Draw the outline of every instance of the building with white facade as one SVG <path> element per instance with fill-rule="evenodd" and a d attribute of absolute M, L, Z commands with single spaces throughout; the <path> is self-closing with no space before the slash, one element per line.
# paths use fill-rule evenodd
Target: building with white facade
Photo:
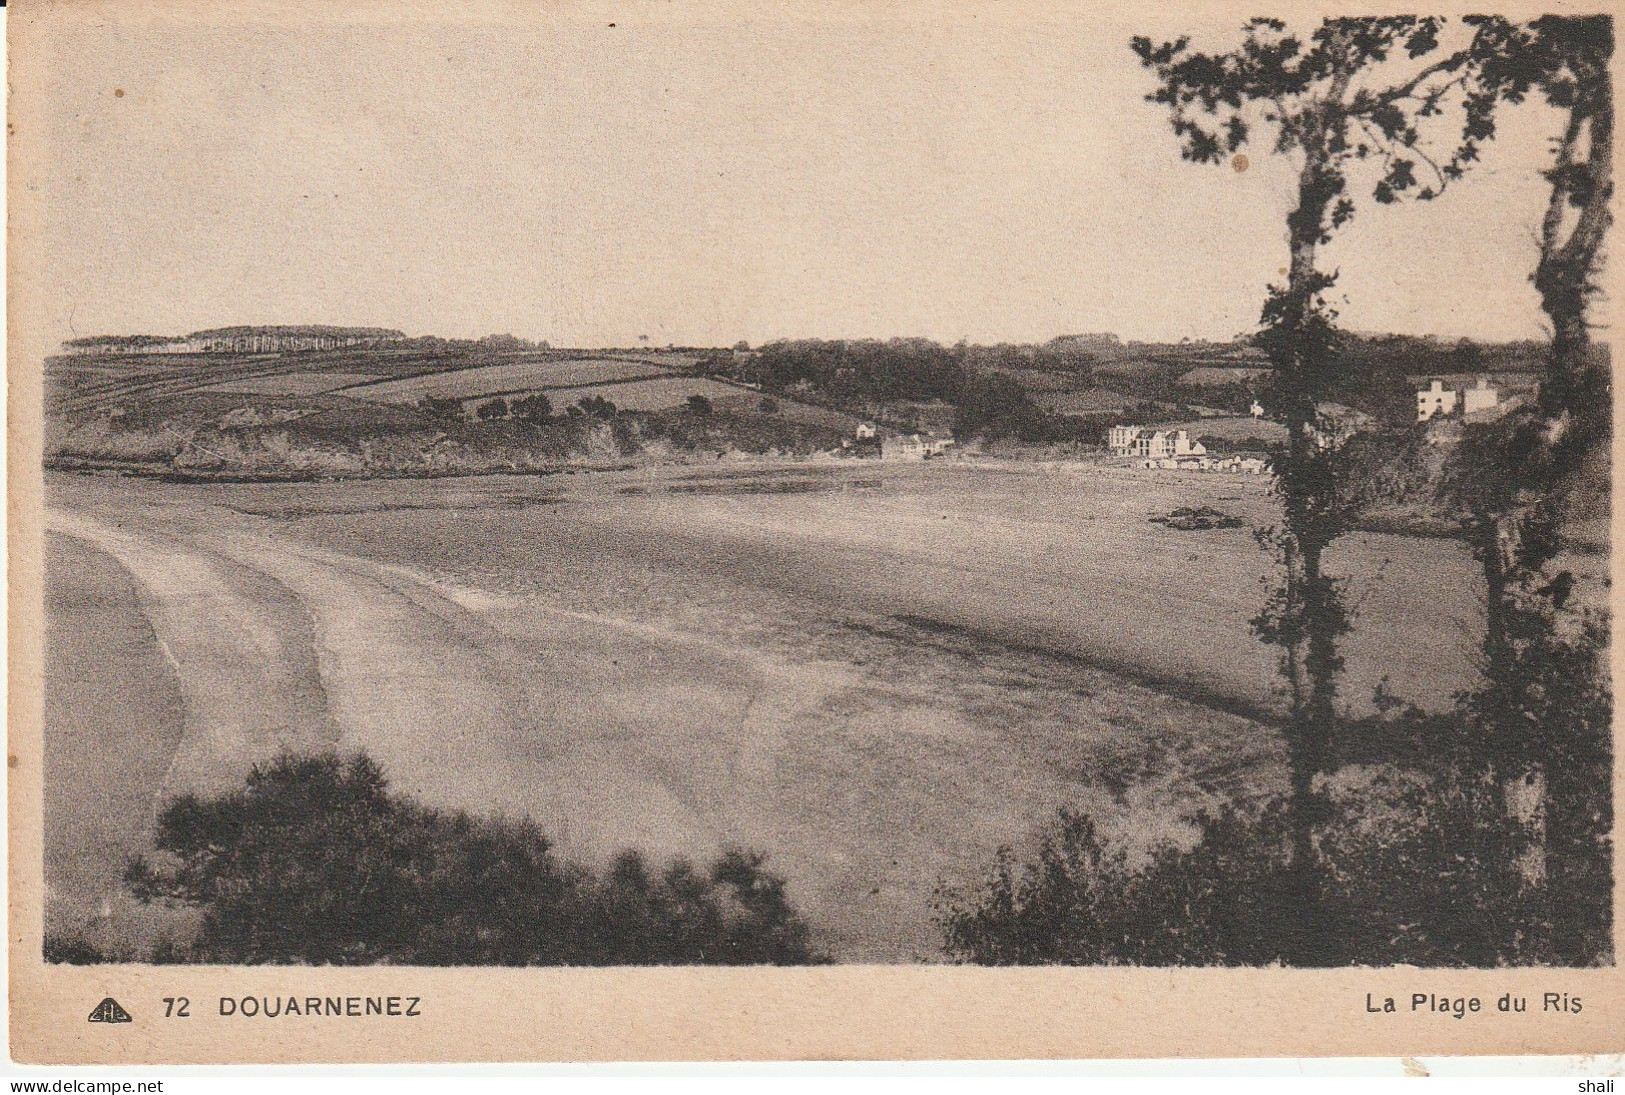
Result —
<path fill-rule="evenodd" d="M 1453 414 L 1459 406 L 1463 416 L 1478 414 L 1496 408 L 1500 402 L 1499 390 L 1491 385 L 1489 376 L 1479 376 L 1473 385 L 1457 390 L 1445 386 L 1445 380 L 1433 377 L 1428 387 L 1417 391 L 1418 422 L 1425 422 L 1435 417 Z"/>
<path fill-rule="evenodd" d="M 1454 389 L 1446 388 L 1443 380 L 1435 378 L 1431 382 L 1429 388 L 1417 390 L 1417 422 L 1425 422 L 1437 415 L 1448 415 L 1454 412 L 1458 401 L 1458 394 Z"/>
<path fill-rule="evenodd" d="M 1463 415 L 1470 415 L 1495 408 L 1500 401 L 1498 389 L 1490 385 L 1488 376 L 1480 376 L 1473 387 L 1464 389 L 1461 393 Z"/>
<path fill-rule="evenodd" d="M 1163 430 L 1131 426 L 1114 426 L 1108 432 L 1108 447 L 1113 455 L 1154 459 L 1203 455 L 1207 450 L 1200 442 L 1192 439 L 1186 430 Z"/>
<path fill-rule="evenodd" d="M 887 435 L 881 439 L 881 456 L 883 460 L 922 460 L 943 455 L 955 443 L 952 437 L 915 433 Z"/>

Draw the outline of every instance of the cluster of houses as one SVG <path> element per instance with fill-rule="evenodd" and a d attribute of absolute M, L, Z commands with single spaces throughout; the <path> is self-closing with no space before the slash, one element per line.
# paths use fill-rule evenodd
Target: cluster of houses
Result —
<path fill-rule="evenodd" d="M 1111 427 L 1108 436 L 1108 447 L 1114 456 L 1159 459 L 1205 455 L 1207 450 L 1201 442 L 1192 439 L 1185 429 L 1172 430 L 1120 425 Z"/>
<path fill-rule="evenodd" d="M 955 443 L 951 425 L 955 411 L 954 405 L 939 400 L 922 401 L 897 401 L 867 404 L 862 410 L 871 417 L 856 426 L 855 439 L 858 443 L 878 448 L 881 459 L 895 461 L 919 461 L 944 455 Z"/>
<path fill-rule="evenodd" d="M 872 450 L 878 448 L 881 459 L 891 461 L 921 461 L 946 454 L 956 441 L 948 431 L 900 431 L 884 430 L 872 422 L 866 421 L 858 424 L 854 432 L 854 439 L 842 443 L 845 448 L 866 447 Z"/>
<path fill-rule="evenodd" d="M 954 438 L 930 434 L 908 433 L 886 436 L 881 439 L 881 459 L 886 460 L 922 460 L 943 455 L 955 444 Z"/>
<path fill-rule="evenodd" d="M 1500 402 L 1498 389 L 1490 385 L 1488 377 L 1480 376 L 1472 387 L 1465 387 L 1459 390 L 1447 387 L 1442 378 L 1431 378 L 1429 386 L 1417 390 L 1417 422 L 1422 423 L 1434 418 L 1455 415 L 1459 409 L 1462 418 L 1482 415 L 1497 408 Z"/>
<path fill-rule="evenodd" d="M 1202 443 L 1190 437 L 1185 429 L 1119 425 L 1109 429 L 1107 444 L 1113 457 L 1132 459 L 1140 467 L 1149 468 L 1230 472 L 1259 475 L 1270 471 L 1269 459 L 1262 454 L 1243 453 L 1220 457 L 1208 454 Z M 1516 394 L 1506 401 L 1487 376 L 1478 376 L 1473 383 L 1452 387 L 1446 378 L 1432 377 L 1417 390 L 1417 423 L 1484 420 L 1505 412 L 1522 398 Z M 1317 446 L 1331 448 L 1376 424 L 1371 415 L 1340 404 L 1322 403 L 1317 406 L 1317 421 L 1312 431 Z M 1248 411 L 1255 420 L 1264 417 L 1264 407 L 1255 399 Z"/>
<path fill-rule="evenodd" d="M 1161 429 L 1122 425 L 1112 427 L 1108 434 L 1108 447 L 1113 456 L 1133 459 L 1141 468 L 1198 471 L 1211 471 L 1258 475 L 1269 472 L 1269 461 L 1262 455 L 1247 453 L 1227 455 L 1210 455 L 1201 441 L 1191 438 L 1185 429 Z"/>
<path fill-rule="evenodd" d="M 1271 472 L 1271 463 L 1267 457 L 1254 453 L 1241 453 L 1223 456 L 1207 455 L 1179 458 L 1164 458 L 1160 460 L 1145 462 L 1142 466 L 1190 471 L 1217 472 L 1251 475 L 1265 475 Z"/>

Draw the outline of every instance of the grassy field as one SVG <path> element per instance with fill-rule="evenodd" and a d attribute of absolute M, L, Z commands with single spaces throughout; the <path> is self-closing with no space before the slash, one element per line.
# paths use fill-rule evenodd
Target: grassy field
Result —
<path fill-rule="evenodd" d="M 399 788 L 438 806 L 534 816 L 571 854 L 601 858 L 624 846 L 698 857 L 735 842 L 765 850 L 824 945 L 844 961 L 933 958 L 932 889 L 978 875 L 999 843 L 1022 840 L 1064 803 L 1096 811 L 1111 832 L 1141 840 L 1173 832 L 1204 803 L 1276 791 L 1281 773 L 1273 657 L 1246 633 L 1271 568 L 1246 529 L 1173 533 L 1147 520 L 1180 505 L 1210 504 L 1256 524 L 1275 519 L 1263 484 L 1065 465 L 828 465 L 778 463 L 563 476 L 300 484 L 184 485 L 51 474 L 47 489 L 58 550 L 51 560 L 48 764 L 90 778 L 107 752 L 171 759 L 112 765 L 107 800 L 126 824 L 161 790 L 219 786 L 276 749 L 330 743 L 372 751 Z M 1473 561 L 1455 542 L 1362 534 L 1344 538 L 1329 559 L 1358 604 L 1344 698 L 1363 712 L 1376 682 L 1428 706 L 1473 680 L 1468 655 L 1478 627 Z M 116 890 L 117 864 L 95 857 L 108 838 L 61 837 L 52 847 L 47 876 L 83 905 Z M 108 806 L 65 776 L 48 807 L 65 833 L 113 832 Z M 124 709 L 159 712 L 139 752 L 120 744 Z M 107 604 L 125 624 L 103 626 Z"/>
<path fill-rule="evenodd" d="M 285 373 L 208 385 L 200 391 L 234 394 L 285 396 L 302 396 L 319 394 L 341 388 L 370 383 L 384 379 L 376 374 L 313 371 L 307 372 Z"/>
<path fill-rule="evenodd" d="M 1215 437 L 1230 441 L 1240 441 L 1255 438 L 1268 442 L 1284 441 L 1287 435 L 1284 427 L 1277 422 L 1245 416 L 1219 416 L 1191 420 L 1158 428 L 1171 429 L 1184 429 L 1194 438 Z"/>
<path fill-rule="evenodd" d="M 858 422 L 848 415 L 788 399 L 766 399 L 748 388 L 672 371 L 698 362 L 694 352 L 501 351 L 482 347 L 413 348 L 287 354 L 133 356 L 115 359 L 62 356 L 48 361 L 47 461 L 51 466 L 205 478 L 307 478 L 494 473 L 713 459 L 729 453 L 802 454 L 837 449 Z M 555 412 L 550 420 L 476 421 L 425 403 L 433 397 L 469 400 L 548 392 Z M 574 403 L 594 397 L 610 400 L 620 412 L 611 423 L 566 415 Z M 713 402 L 715 415 L 693 414 L 686 402 L 698 394 Z"/>
<path fill-rule="evenodd" d="M 584 354 L 554 351 L 506 352 L 483 349 L 353 349 L 275 354 L 195 354 L 112 357 L 56 356 L 45 361 L 47 399 L 54 409 L 128 408 L 198 390 L 255 382 L 269 386 L 261 388 L 232 387 L 239 392 L 284 390 L 291 394 L 306 394 L 327 381 L 302 378 L 339 375 L 354 383 L 349 374 L 362 377 L 401 378 L 491 366 L 533 368 Z M 650 374 L 660 371 L 660 366 L 643 362 L 641 369 Z M 631 362 L 617 361 L 618 366 L 631 368 Z"/>
<path fill-rule="evenodd" d="M 664 375 L 665 370 L 645 363 L 610 359 L 575 359 L 522 361 L 447 371 L 356 387 L 344 393 L 349 397 L 374 401 L 413 403 L 429 397 L 468 397 L 525 390 L 541 390 Z"/>
<path fill-rule="evenodd" d="M 560 389 L 554 397 L 572 402 L 591 397 L 601 397 L 614 402 L 619 409 L 634 411 L 659 411 L 683 406 L 691 396 L 699 395 L 716 404 L 731 401 L 759 402 L 761 394 L 705 378 L 674 377 Z"/>
<path fill-rule="evenodd" d="M 1042 391 L 1033 399 L 1037 405 L 1053 413 L 1067 415 L 1088 415 L 1117 412 L 1135 401 L 1129 397 L 1109 389 L 1096 387 L 1080 390 L 1054 391 Z"/>

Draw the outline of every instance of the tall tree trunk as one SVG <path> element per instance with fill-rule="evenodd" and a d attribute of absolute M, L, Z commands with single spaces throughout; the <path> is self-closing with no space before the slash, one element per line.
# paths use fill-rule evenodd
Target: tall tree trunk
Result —
<path fill-rule="evenodd" d="M 1558 511 L 1552 504 L 1571 488 L 1589 456 L 1610 442 L 1612 405 L 1609 369 L 1594 355 L 1587 318 L 1588 300 L 1611 218 L 1613 122 L 1610 75 L 1603 64 L 1586 78 L 1570 112 L 1550 177 L 1553 187 L 1541 226 L 1539 262 L 1533 279 L 1553 334 L 1533 421 L 1533 456 L 1511 470 L 1518 478 L 1509 504 L 1501 512 L 1478 514 L 1488 606 L 1484 646 L 1492 739 L 1489 766 L 1501 783 L 1507 815 L 1527 828 L 1531 844 L 1519 863 L 1526 884 L 1553 908 L 1551 950 L 1557 961 L 1578 956 L 1586 947 L 1577 934 L 1579 918 L 1560 911 L 1566 863 L 1588 841 L 1579 807 L 1600 775 L 1573 761 L 1556 763 L 1528 741 L 1535 715 L 1553 722 L 1538 693 L 1542 659 L 1552 656 L 1560 617 L 1577 609 L 1552 595 L 1555 585 L 1547 568 L 1566 535 L 1559 522 L 1554 536 L 1540 527 Z M 1544 726 L 1543 735 L 1562 737 L 1563 726 Z"/>
<path fill-rule="evenodd" d="M 1606 67 L 1594 76 L 1585 112 L 1575 107 L 1560 150 L 1552 200 L 1542 226 L 1542 256 L 1534 279 L 1554 334 L 1540 399 L 1543 435 L 1552 450 L 1545 490 L 1558 497 L 1570 490 L 1591 453 L 1611 442 L 1610 368 L 1593 353 L 1587 314 L 1588 301 L 1611 219 L 1613 131 L 1612 86 Z M 1560 904 L 1571 889 L 1567 876 L 1586 846 L 1582 805 L 1597 789 L 1589 785 L 1609 778 L 1604 766 L 1595 771 L 1572 757 L 1568 762 L 1537 758 L 1526 774 L 1538 794 L 1540 866 Z M 1577 959 L 1585 948 L 1578 917 L 1560 912 L 1552 918 L 1552 950 L 1559 961 Z M 1529 561 L 1530 585 L 1551 588 L 1539 566 L 1546 560 Z M 1572 229 L 1564 240 L 1568 210 L 1578 205 Z M 1563 603 L 1540 605 L 1555 617 L 1565 611 Z M 1568 530 L 1558 526 L 1559 540 L 1566 540 Z M 1583 140 L 1586 153 L 1582 160 L 1578 150 Z"/>
<path fill-rule="evenodd" d="M 1553 190 L 1542 225 L 1541 255 L 1534 280 L 1554 335 L 1540 395 L 1540 411 L 1548 426 L 1547 441 L 1557 449 L 1556 479 L 1574 470 L 1564 455 L 1583 455 L 1583 448 L 1598 441 L 1608 424 L 1612 407 L 1597 400 L 1606 393 L 1608 377 L 1593 359 L 1587 314 L 1588 297 L 1597 268 L 1602 244 L 1611 221 L 1613 126 L 1611 87 L 1605 68 L 1585 101 L 1588 109 L 1573 108 L 1552 174 Z M 1578 204 L 1572 229 L 1564 236 L 1570 211 Z"/>
<path fill-rule="evenodd" d="M 1317 439 L 1317 393 L 1326 350 L 1316 298 L 1327 283 L 1315 265 L 1329 207 L 1342 182 L 1329 168 L 1324 133 L 1308 142 L 1299 182 L 1298 205 L 1288 217 L 1290 260 L 1288 282 L 1269 344 L 1277 375 L 1273 410 L 1288 432 L 1288 443 L 1277 470 L 1285 528 L 1284 666 L 1294 704 L 1287 732 L 1290 779 L 1292 860 L 1288 880 L 1291 924 L 1284 957 L 1294 965 L 1324 965 L 1336 960 L 1330 951 L 1331 933 L 1322 898 L 1315 834 L 1327 811 L 1314 781 L 1327 767 L 1333 730 L 1341 612 L 1336 610 L 1336 588 L 1322 571 L 1322 554 L 1335 534 L 1328 523 L 1330 478 Z"/>

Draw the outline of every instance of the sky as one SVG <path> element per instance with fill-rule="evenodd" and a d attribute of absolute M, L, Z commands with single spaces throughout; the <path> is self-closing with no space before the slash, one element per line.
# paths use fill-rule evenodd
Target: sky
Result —
<path fill-rule="evenodd" d="M 1229 338 L 1255 326 L 1265 286 L 1286 263 L 1285 218 L 1297 165 L 1256 147 L 1247 170 L 1182 163 L 1164 111 L 1143 101 L 1152 81 L 1126 46 L 1130 35 L 1195 32 L 1207 43 L 1234 41 L 1239 19 L 1156 14 L 1125 23 L 1061 7 L 701 6 L 531 6 L 523 19 L 428 14 L 442 23 L 347 15 L 331 4 L 296 22 L 264 16 L 264 3 L 232 15 L 226 5 L 82 8 L 47 24 L 39 107 L 43 247 L 30 278 L 50 338 L 119 333 L 173 334 L 236 323 L 357 323 L 460 338 L 502 332 L 569 345 L 758 343 L 775 338 L 924 336 L 948 342 L 1036 341 L 1072 332 L 1112 331 L 1127 339 Z M 1433 204 L 1392 207 L 1367 202 L 1327 252 L 1344 325 L 1358 329 L 1499 339 L 1541 336 L 1540 314 L 1528 279 L 1546 187 L 1536 172 L 1549 156 L 1550 112 L 1530 106 L 1510 114 L 1480 168 Z"/>

